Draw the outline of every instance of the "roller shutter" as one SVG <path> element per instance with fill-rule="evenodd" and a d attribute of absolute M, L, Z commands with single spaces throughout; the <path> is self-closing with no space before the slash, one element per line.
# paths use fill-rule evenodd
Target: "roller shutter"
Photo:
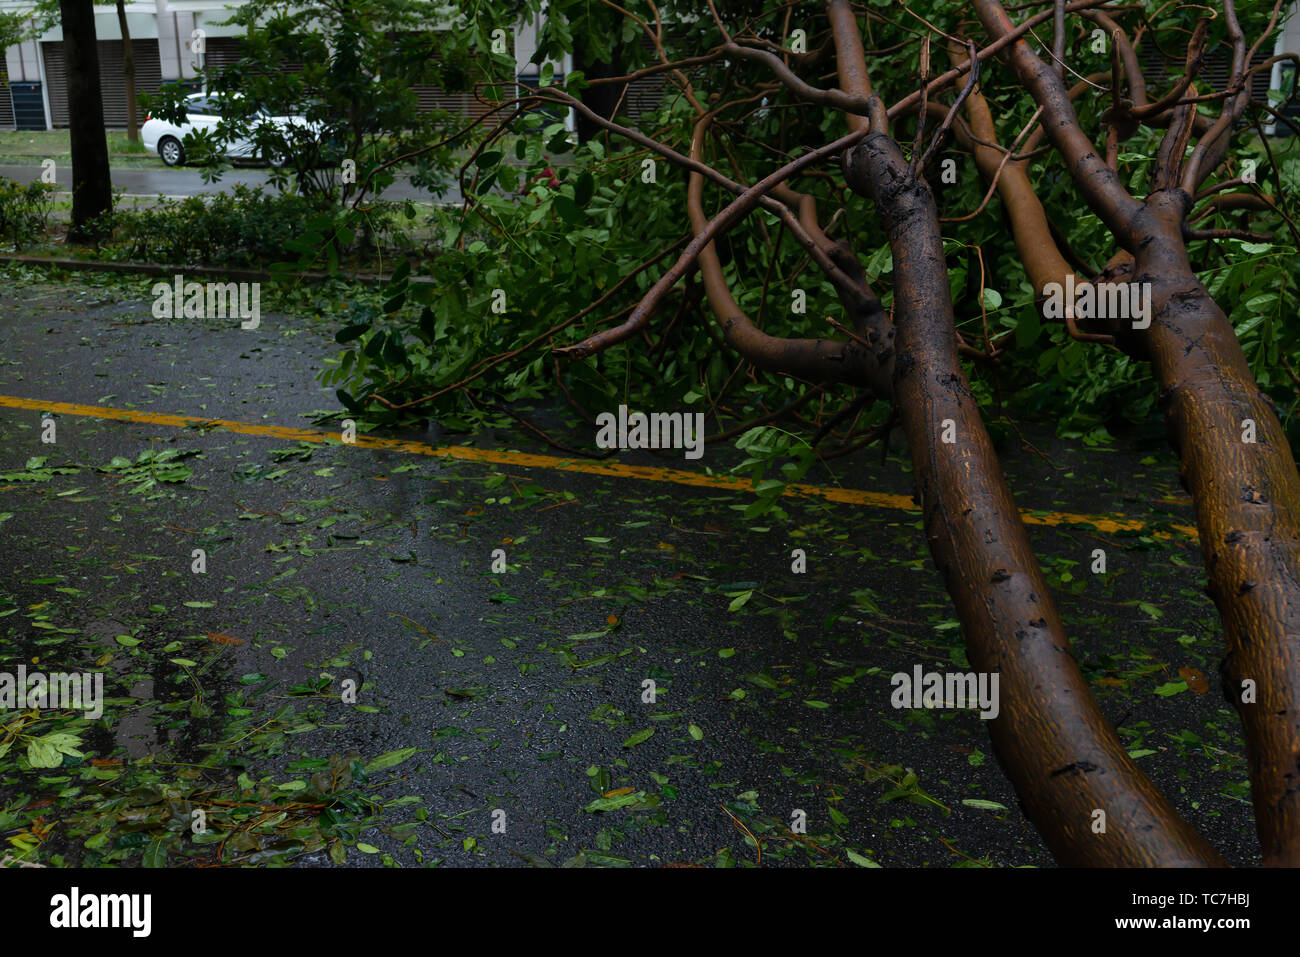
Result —
<path fill-rule="evenodd" d="M 126 85 L 122 70 L 122 41 L 100 41 L 98 46 L 102 102 L 104 111 L 106 129 L 124 129 L 127 121 L 126 108 Z M 46 66 L 52 125 L 56 128 L 67 128 L 69 119 L 65 60 L 62 42 L 41 43 Z M 154 39 L 132 41 L 137 92 L 157 92 L 162 82 L 158 46 Z M 143 122 L 143 114 L 137 116 L 138 122 Z"/>

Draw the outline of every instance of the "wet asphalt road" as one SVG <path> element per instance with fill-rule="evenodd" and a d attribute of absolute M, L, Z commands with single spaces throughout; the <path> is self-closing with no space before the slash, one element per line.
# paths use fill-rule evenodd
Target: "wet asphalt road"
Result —
<path fill-rule="evenodd" d="M 38 412 L 0 407 L 0 469 L 21 469 L 33 455 L 80 471 L 0 486 L 0 668 L 35 657 L 68 668 L 104 668 L 113 705 L 92 737 L 94 755 L 128 778 L 165 761 L 195 762 L 253 702 L 240 689 L 267 688 L 265 699 L 299 708 L 280 731 L 247 740 L 203 775 L 214 788 L 241 772 L 285 782 L 324 756 L 419 750 L 370 782 L 390 805 L 347 852 L 347 865 L 756 864 L 746 831 L 761 838 L 763 865 L 855 866 L 851 853 L 887 866 L 1051 865 L 992 754 L 982 721 L 969 711 L 895 711 L 888 677 L 897 671 L 967 669 L 951 605 L 926 554 L 917 513 L 789 499 L 785 517 L 742 518 L 747 497 L 710 489 L 449 460 L 227 432 L 56 415 L 57 443 L 43 446 Z M 1236 864 L 1257 861 L 1238 723 L 1217 692 L 1156 694 L 1185 665 L 1215 676 L 1222 639 L 1193 544 L 1034 526 L 1030 532 L 1058 593 L 1080 659 L 1106 712 L 1158 786 Z M 0 288 L 0 395 L 306 428 L 336 402 L 314 379 L 337 324 L 268 313 L 254 332 L 232 323 L 153 319 L 143 283 L 132 298 L 79 278 Z M 1011 446 L 1003 460 L 1023 506 L 1094 513 L 1157 510 L 1178 523 L 1191 515 L 1156 429 L 1118 450 L 1084 457 L 1033 434 L 1052 461 Z M 882 466 L 875 451 L 808 480 L 908 495 L 910 481 L 899 446 Z M 104 466 L 149 450 L 185 452 L 190 477 L 141 489 Z M 420 440 L 556 454 L 521 434 L 443 435 L 432 427 Z M 104 851 L 81 818 L 49 838 L 70 863 Z M 0 762 L 0 803 L 57 788 Z M 725 449 L 693 464 L 672 453 L 628 455 L 627 462 L 725 470 Z M 170 656 L 203 661 L 208 716 L 193 709 L 191 684 Z M 1073 594 L 1099 541 L 1109 550 L 1110 574 Z M 320 849 L 291 858 L 298 865 L 331 866 Z M 328 691 L 310 699 L 286 691 L 314 680 Z M 791 549 L 806 549 L 807 573 L 791 573 Z M 118 839 L 121 864 L 139 864 L 139 851 Z M 360 688 L 355 706 L 337 699 L 345 680 Z M 192 573 L 193 548 L 207 551 L 207 574 Z M 508 571 L 493 574 L 493 550 L 504 549 Z M 807 835 L 786 831 L 801 811 Z"/>
<path fill-rule="evenodd" d="M 241 166 L 225 171 L 219 180 L 211 183 L 205 182 L 199 168 L 167 168 L 159 161 L 157 169 L 124 168 L 114 167 L 111 172 L 114 189 L 121 189 L 126 195 L 184 197 L 229 192 L 237 183 L 251 187 L 270 185 L 270 174 L 265 168 Z M 410 199 L 419 202 L 432 202 L 428 192 L 415 187 L 404 177 L 398 176 L 392 185 L 381 193 L 382 198 L 393 201 Z M 0 175 L 25 184 L 35 181 L 43 172 L 39 165 L 0 166 Z M 71 184 L 72 168 L 60 166 L 55 171 L 56 183 Z M 447 203 L 459 202 L 459 190 L 454 185 L 436 201 Z"/>

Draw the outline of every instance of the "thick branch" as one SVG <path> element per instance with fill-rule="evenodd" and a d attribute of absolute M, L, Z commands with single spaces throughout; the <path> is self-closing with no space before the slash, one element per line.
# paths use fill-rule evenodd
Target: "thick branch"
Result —
<path fill-rule="evenodd" d="M 973 155 L 981 174 L 990 181 L 997 177 L 997 189 L 1008 214 L 1016 247 L 1034 289 L 1039 293 L 1050 283 L 1064 284 L 1073 271 L 1059 251 L 1052 237 L 1046 214 L 1030 179 L 1027 161 L 1004 160 L 1006 155 L 989 146 L 973 144 Z M 968 123 L 974 135 L 987 142 L 997 142 L 997 134 L 992 114 L 981 88 L 977 87 L 965 104 Z M 964 53 L 955 46 L 949 49 L 955 63 Z"/>
<path fill-rule="evenodd" d="M 1072 179 L 1092 208 L 1126 248 L 1132 247 L 1127 225 L 1141 205 L 1127 193 L 1116 172 L 1108 167 L 1080 126 L 1064 83 L 1031 49 L 1022 38 L 1009 45 L 1008 58 L 1017 76 L 1044 111 L 1043 125 L 1048 137 L 1066 162 Z M 1009 35 L 1015 28 L 998 0 L 973 0 L 976 11 L 990 36 L 997 38 Z"/>
<path fill-rule="evenodd" d="M 1186 823 L 1140 771 L 1097 706 L 1070 651 L 1062 623 L 987 434 L 959 360 L 946 267 L 933 199 L 924 180 L 910 178 L 900 150 L 888 135 L 874 131 L 846 157 L 846 176 L 852 188 L 872 198 L 887 228 L 894 260 L 897 349 L 894 378 L 895 400 L 906 429 L 929 546 L 959 613 L 971 662 L 979 671 L 999 675 L 1000 714 L 990 722 L 994 747 L 1027 812 L 1058 860 L 1067 865 L 1198 866 L 1223 864 L 1215 850 Z M 1095 834 L 1091 826 L 1099 809 L 1106 813 L 1106 832 Z M 945 425 L 953 430 L 955 441 L 944 442 Z"/>
<path fill-rule="evenodd" d="M 817 382 L 836 381 L 865 385 L 878 397 L 889 397 L 891 386 L 893 351 L 893 329 L 879 312 L 878 300 L 875 311 L 880 323 L 867 333 L 874 336 L 865 343 L 818 339 L 785 339 L 772 336 L 757 328 L 736 302 L 729 289 L 713 242 L 705 241 L 699 250 L 698 263 L 709 303 L 722 331 L 725 342 L 745 359 L 760 368 Z M 688 184 L 687 209 L 697 241 L 705 234 L 709 224 L 702 207 L 703 178 L 692 172 Z M 692 157 L 700 159 L 707 117 L 697 125 L 692 144 Z"/>
<path fill-rule="evenodd" d="M 1256 382 L 1230 322 L 1193 273 L 1181 229 L 1191 201 L 1181 189 L 1152 194 L 1136 224 L 1139 243 L 1133 279 L 1149 288 L 1152 324 L 1147 337 L 1154 371 L 1160 384 L 1168 435 L 1181 460 L 1183 480 L 1194 501 L 1210 593 L 1224 623 L 1228 651 L 1222 669 L 1226 692 L 1244 721 L 1257 825 L 1265 864 L 1300 865 L 1300 481 L 1285 433 L 1269 401 Z"/>

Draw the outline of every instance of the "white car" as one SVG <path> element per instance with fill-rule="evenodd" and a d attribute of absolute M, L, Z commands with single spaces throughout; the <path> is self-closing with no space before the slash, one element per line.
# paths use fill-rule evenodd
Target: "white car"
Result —
<path fill-rule="evenodd" d="M 165 165 L 172 167 L 182 165 L 186 160 L 185 137 L 192 132 L 215 129 L 222 119 L 222 100 L 214 94 L 196 93 L 185 96 L 186 120 L 183 124 L 177 125 L 158 118 L 147 116 L 141 128 L 141 140 L 146 150 L 159 156 Z M 260 157 L 252 140 L 244 138 L 234 138 L 225 144 L 225 156 L 236 159 L 264 159 L 272 165 L 283 165 L 283 158 L 275 156 Z M 262 113 L 259 121 L 284 129 L 295 126 L 312 129 L 313 124 L 301 116 L 271 116 Z"/>

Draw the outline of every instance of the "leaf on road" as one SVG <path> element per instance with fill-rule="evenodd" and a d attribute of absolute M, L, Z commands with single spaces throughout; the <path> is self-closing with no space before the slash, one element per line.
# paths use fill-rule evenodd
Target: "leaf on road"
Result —
<path fill-rule="evenodd" d="M 393 767 L 407 760 L 419 752 L 418 746 L 390 751 L 382 754 L 367 763 L 365 767 L 367 771 L 375 771 Z"/>
<path fill-rule="evenodd" d="M 982 810 L 999 811 L 1005 811 L 1009 809 L 1006 806 L 1000 803 L 994 801 L 981 799 L 963 799 L 961 804 L 974 808 Z"/>

